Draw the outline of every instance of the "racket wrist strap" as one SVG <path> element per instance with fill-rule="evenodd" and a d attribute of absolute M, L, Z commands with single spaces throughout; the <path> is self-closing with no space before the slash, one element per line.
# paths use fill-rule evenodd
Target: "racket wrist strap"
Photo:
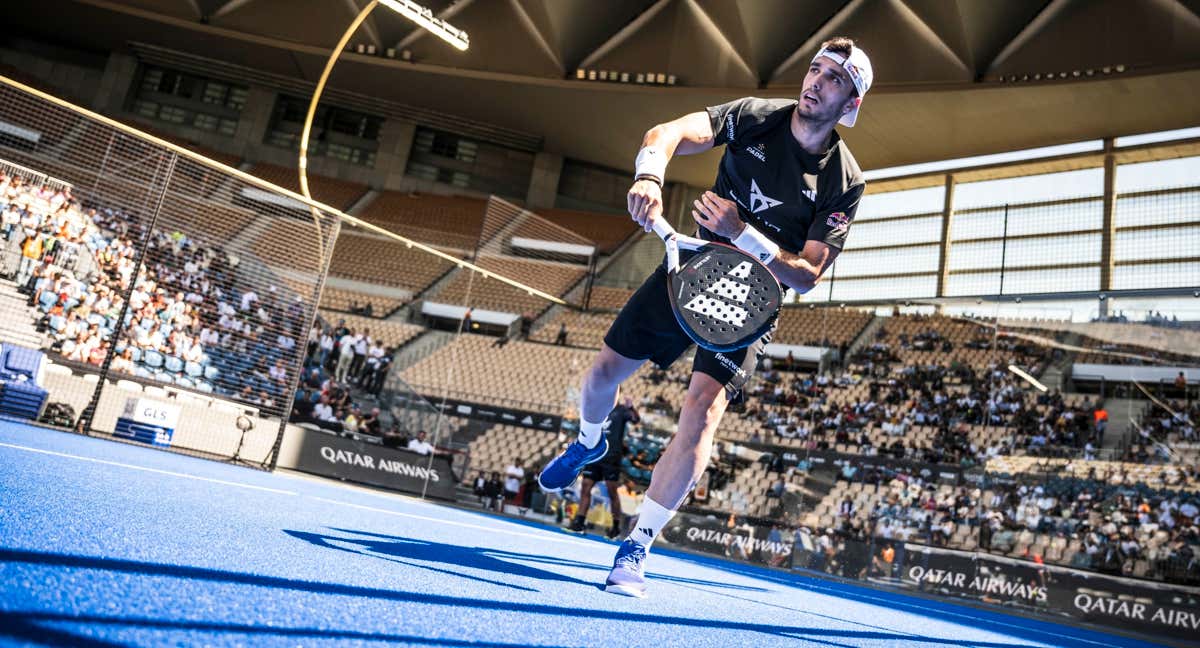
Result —
<path fill-rule="evenodd" d="M 747 224 L 741 234 L 732 240 L 734 246 L 756 257 L 765 265 L 774 260 L 780 251 L 780 247 L 751 225 Z"/>
<path fill-rule="evenodd" d="M 667 160 L 665 153 L 658 146 L 644 146 L 639 150 L 635 162 L 635 180 L 649 179 L 655 182 L 661 187 L 664 183 Z"/>

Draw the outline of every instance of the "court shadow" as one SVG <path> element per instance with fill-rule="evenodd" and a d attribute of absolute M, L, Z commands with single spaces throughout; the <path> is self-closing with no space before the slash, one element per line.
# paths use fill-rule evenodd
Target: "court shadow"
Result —
<path fill-rule="evenodd" d="M 88 632 L 96 628 L 129 629 L 148 629 L 160 633 L 174 631 L 191 633 L 202 632 L 217 635 L 245 635 L 254 639 L 253 643 L 264 640 L 285 638 L 303 646 L 307 642 L 327 643 L 331 641 L 362 642 L 383 642 L 394 645 L 425 645 L 462 647 L 481 646 L 480 642 L 473 640 L 456 640 L 443 637 L 431 638 L 405 634 L 368 632 L 350 629 L 336 629 L 317 627 L 260 626 L 243 623 L 134 617 L 65 614 L 52 612 L 0 612 L 0 637 L 7 635 L 32 645 L 52 645 L 85 648 L 122 648 L 128 645 L 87 636 Z M 489 642 L 487 645 L 502 648 L 515 648 L 529 644 Z M 71 632 L 60 628 L 64 626 L 84 626 L 77 632 Z M 170 638 L 160 636 L 165 644 Z M 550 648 L 554 645 L 538 644 Z"/>
<path fill-rule="evenodd" d="M 758 633 L 770 637 L 807 641 L 841 646 L 841 642 L 883 641 L 901 645 L 922 644 L 988 648 L 1019 648 L 1022 644 L 1012 641 L 1002 643 L 929 636 L 920 632 L 872 628 L 864 629 L 790 624 L 784 620 L 768 623 L 725 618 L 691 617 L 608 609 L 591 609 L 572 606 L 517 602 L 508 597 L 497 599 L 447 595 L 429 591 L 410 591 L 281 577 L 186 565 L 155 563 L 119 558 L 71 555 L 15 549 L 0 549 L 0 563 L 18 563 L 58 569 L 98 570 L 137 577 L 174 578 L 191 587 L 204 583 L 250 586 L 283 592 L 291 591 L 340 597 L 358 597 L 362 599 L 511 613 L 515 611 L 534 616 L 567 619 L 587 619 L 688 628 Z M 1054 645 L 1092 648 L 1102 640 L 1112 644 L 1113 636 L 1007 616 L 1005 634 L 1014 639 L 1027 638 L 1039 642 L 1052 641 Z M 228 624 L 217 621 L 186 621 L 216 632 L 278 634 L 278 627 Z M 52 612 L 38 623 L 37 612 L 14 612 L 20 616 L 27 616 L 29 622 L 16 636 L 30 637 L 47 622 L 54 622 L 54 615 L 80 619 L 80 615 Z M 93 617 L 93 623 L 170 624 L 174 621 L 115 615 L 110 617 Z M 993 614 L 971 614 L 968 608 L 956 620 L 959 624 L 986 627 Z M 862 627 L 852 617 L 839 621 Z M 162 583 L 145 583 L 147 588 L 162 588 Z M 405 641 L 420 642 L 420 637 L 405 637 Z M 309 634 L 310 630 L 297 627 L 296 633 Z M 111 645 L 99 640 L 94 646 Z M 0 624 L 0 636 L 5 636 L 4 628 Z"/>
<path fill-rule="evenodd" d="M 368 556 L 469 580 L 524 591 L 539 591 L 533 588 L 470 573 L 470 570 L 544 581 L 564 582 L 590 586 L 596 585 L 561 573 L 532 566 L 526 563 L 535 561 L 536 556 L 487 548 L 461 546 L 403 537 L 340 529 L 331 529 L 340 535 L 331 535 L 284 529 L 285 534 L 320 547 Z M 429 563 L 447 565 L 446 569 Z"/>
<path fill-rule="evenodd" d="M 524 573 L 507 572 L 537 578 L 537 574 L 547 575 L 546 579 L 581 583 L 601 589 L 603 581 L 609 570 L 609 565 L 578 561 L 541 554 L 520 553 L 489 547 L 471 547 L 444 544 L 373 532 L 330 527 L 330 531 L 353 536 L 349 537 L 331 536 L 284 530 L 290 535 L 332 548 L 378 556 L 382 554 L 388 556 L 444 563 L 454 566 L 469 565 L 492 571 L 504 571 L 505 566 L 525 566 Z M 648 572 L 647 577 L 653 580 L 747 592 L 767 592 L 766 588 L 659 574 Z M 596 581 L 585 581 L 563 576 L 556 572 L 529 567 L 529 563 L 558 568 L 572 568 L 592 570 L 598 573 Z M 363 547 L 360 551 L 344 545 Z M 450 571 L 453 575 L 464 576 L 460 572 Z M 417 565 L 436 571 L 443 570 Z M 330 540 L 339 543 L 330 546 Z M 530 589 L 513 585 L 517 589 Z"/>

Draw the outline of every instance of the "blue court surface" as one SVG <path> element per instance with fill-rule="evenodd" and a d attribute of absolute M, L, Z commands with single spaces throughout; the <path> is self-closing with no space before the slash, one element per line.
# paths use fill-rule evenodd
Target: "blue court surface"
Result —
<path fill-rule="evenodd" d="M 0 643 L 108 646 L 115 645 L 325 645 L 678 646 L 1131 646 L 1148 644 L 1091 631 L 656 549 L 650 559 L 651 597 L 640 601 L 600 591 L 616 545 L 482 514 L 289 474 L 270 474 L 150 449 L 0 422 Z"/>

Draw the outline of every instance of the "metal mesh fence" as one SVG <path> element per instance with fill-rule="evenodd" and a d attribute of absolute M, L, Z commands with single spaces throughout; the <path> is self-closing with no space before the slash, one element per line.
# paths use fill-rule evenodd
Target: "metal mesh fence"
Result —
<path fill-rule="evenodd" d="M 22 126 L 8 129 L 0 143 L 7 217 L 3 321 L 6 356 L 27 369 L 25 402 L 41 404 L 23 413 L 84 431 L 154 444 L 192 454 L 270 466 L 301 368 L 307 325 L 312 318 L 339 221 L 266 185 L 128 129 L 10 85 L 3 88 L 0 121 Z M 10 381 L 6 393 L 22 388 Z"/>

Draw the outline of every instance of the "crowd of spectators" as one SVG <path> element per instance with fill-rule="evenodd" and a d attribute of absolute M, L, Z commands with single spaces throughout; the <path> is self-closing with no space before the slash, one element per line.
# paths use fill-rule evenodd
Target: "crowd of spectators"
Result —
<path fill-rule="evenodd" d="M 1180 448 L 1180 442 L 1187 444 L 1189 459 L 1194 463 L 1199 453 L 1196 443 L 1200 441 L 1200 434 L 1197 430 L 1197 423 L 1200 419 L 1200 401 L 1182 402 L 1174 399 L 1165 403 L 1157 402 L 1147 403 L 1139 419 L 1134 424 L 1134 434 L 1126 451 L 1125 460 L 1144 463 L 1154 460 L 1161 461 L 1172 461 L 1174 455 Z"/>
<path fill-rule="evenodd" d="M 952 463 L 968 467 L 1021 448 L 1027 454 L 1058 456 L 1095 453 L 1101 445 L 1107 418 L 1090 400 L 1071 407 L 1058 391 L 1034 394 L 1009 372 L 994 364 L 979 372 L 966 365 L 937 363 L 925 366 L 902 365 L 873 377 L 847 372 L 836 375 L 807 373 L 789 374 L 768 370 L 751 390 L 744 416 L 751 416 L 763 426 L 755 441 L 801 439 L 805 450 L 828 450 L 839 444 L 856 445 L 860 454 L 888 456 L 932 463 Z M 983 426 L 1006 429 L 1003 439 L 987 443 L 972 437 L 969 426 Z M 907 436 L 917 426 L 937 429 L 932 444 L 923 448 Z M 848 398 L 845 389 L 865 382 L 869 386 L 863 398 Z M 867 433 L 874 430 L 882 431 L 888 439 L 880 444 Z"/>
<path fill-rule="evenodd" d="M 240 272 L 241 259 L 220 247 L 166 226 L 148 233 L 139 216 L 110 206 L 83 204 L 68 190 L 28 184 L 20 177 L 0 174 L 0 220 L 3 224 L 5 258 L 3 266 L 36 310 L 37 328 L 49 336 L 49 350 L 67 362 L 100 366 L 113 351 L 112 371 L 230 397 L 269 410 L 282 409 L 288 387 L 287 367 L 292 364 L 305 305 L 300 296 L 287 297 L 270 278 Z M 125 326 L 117 326 L 128 293 L 129 300 Z M 146 253 L 139 271 L 138 256 L 144 241 Z"/>
<path fill-rule="evenodd" d="M 877 500 L 865 521 L 848 496 L 838 505 L 836 526 L 824 531 L 841 538 L 864 543 L 872 540 L 879 545 L 909 542 L 946 546 L 957 533 L 963 532 L 977 539 L 979 550 L 1045 563 L 1049 562 L 1119 575 L 1130 575 L 1191 583 L 1200 582 L 1200 494 L 1185 489 L 1200 482 L 1200 476 L 1195 467 L 1183 468 L 1181 489 L 1159 492 L 1134 482 L 1116 485 L 1092 479 L 1047 478 L 1035 483 L 1005 475 L 990 475 L 982 487 L 968 486 L 939 490 L 927 475 L 887 468 L 853 469 L 846 465 L 839 478 L 862 483 L 887 495 Z M 1037 544 L 1034 533 L 1049 539 Z"/>
<path fill-rule="evenodd" d="M 1197 322 L 1181 321 L 1175 313 L 1169 316 L 1157 310 L 1148 311 L 1140 322 L 1135 318 L 1131 318 L 1123 311 L 1118 310 L 1114 313 L 1106 316 L 1093 318 L 1092 322 L 1123 323 L 1142 323 L 1163 328 L 1174 328 L 1179 329 L 1186 328 L 1197 329 Z"/>
<path fill-rule="evenodd" d="M 22 177 L 0 174 L 0 225 L 4 240 L 3 273 L 14 279 L 35 310 L 37 329 L 48 336 L 48 350 L 69 364 L 101 366 L 112 350 L 111 371 L 223 395 L 271 411 L 282 410 L 291 401 L 293 418 L 327 427 L 376 435 L 392 444 L 407 447 L 410 440 L 398 430 L 381 430 L 378 408 L 365 408 L 351 401 L 350 387 L 376 396 L 383 387 L 393 354 L 365 331 L 350 330 L 342 320 L 333 326 L 318 322 L 307 336 L 307 347 L 298 348 L 306 307 L 300 295 L 288 295 L 269 278 L 245 270 L 239 256 L 194 236 L 164 226 L 148 233 L 139 216 L 110 206 L 84 205 L 67 189 L 28 184 Z M 288 368 L 302 357 L 306 362 L 299 387 L 290 400 L 291 378 Z M 116 326 L 128 294 L 126 326 Z M 145 241 L 145 256 L 139 272 L 138 256 Z"/>
<path fill-rule="evenodd" d="M 354 401 L 353 388 L 368 398 L 377 398 L 385 383 L 395 351 L 372 337 L 368 328 L 358 331 L 347 326 L 344 319 L 332 325 L 317 320 L 310 330 L 305 351 L 305 373 L 293 399 L 291 421 L 298 423 L 308 422 L 332 431 L 360 433 L 378 437 L 388 445 L 413 449 L 412 444 L 424 455 L 433 450 L 424 439 L 424 432 L 419 433 L 420 439 L 410 438 L 395 424 L 385 428 L 380 418 L 380 407 L 366 407 Z"/>

